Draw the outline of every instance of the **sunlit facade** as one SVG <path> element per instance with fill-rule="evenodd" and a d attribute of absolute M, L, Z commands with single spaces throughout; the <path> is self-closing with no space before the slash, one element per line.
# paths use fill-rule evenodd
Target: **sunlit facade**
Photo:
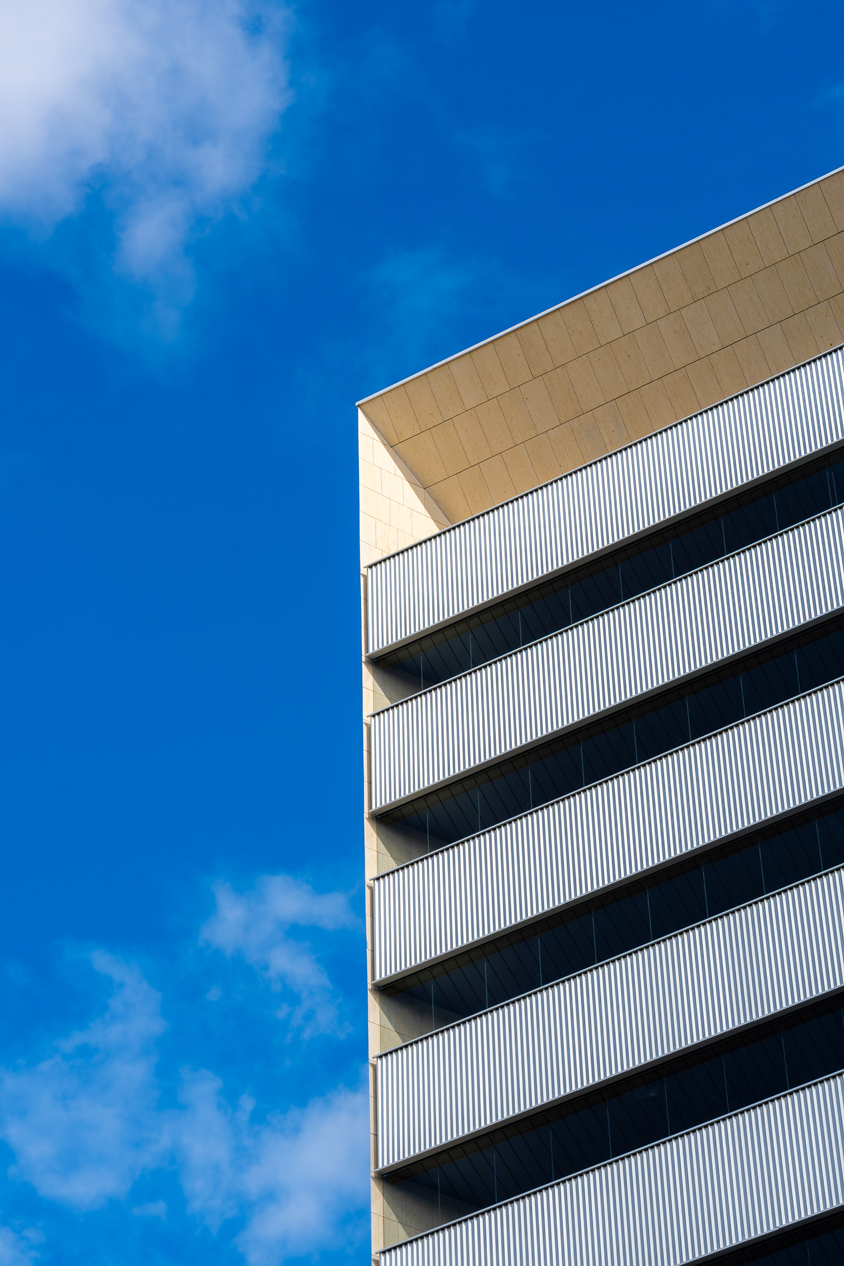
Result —
<path fill-rule="evenodd" d="M 385 1266 L 674 1266 L 691 1261 L 828 1263 L 844 1261 L 844 175 L 840 171 L 360 404 L 364 651 L 365 821 L 369 916 L 374 1252 Z"/>

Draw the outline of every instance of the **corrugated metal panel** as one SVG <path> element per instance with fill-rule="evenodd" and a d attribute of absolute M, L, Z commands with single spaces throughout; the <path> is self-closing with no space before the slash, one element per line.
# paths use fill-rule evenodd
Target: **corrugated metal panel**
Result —
<path fill-rule="evenodd" d="M 368 647 L 372 654 L 482 604 L 747 483 L 844 438 L 844 353 L 839 349 L 467 521 L 373 564 L 368 571 Z"/>
<path fill-rule="evenodd" d="M 375 714 L 371 721 L 372 793 L 374 810 L 452 778 L 543 737 L 797 627 L 844 605 L 844 510 L 838 509 L 587 621 Z"/>
<path fill-rule="evenodd" d="M 837 1076 L 465 1219 L 381 1253 L 381 1266 L 678 1266 L 835 1209 L 844 1204 L 844 1078 Z"/>
<path fill-rule="evenodd" d="M 378 1057 L 378 1166 L 391 1166 L 648 1063 L 844 986 L 844 872 L 835 871 L 599 966 Z"/>
<path fill-rule="evenodd" d="M 530 813 L 375 878 L 373 889 L 375 978 L 383 980 L 488 937 L 688 851 L 754 825 L 844 787 L 844 684 L 837 683 Z"/>

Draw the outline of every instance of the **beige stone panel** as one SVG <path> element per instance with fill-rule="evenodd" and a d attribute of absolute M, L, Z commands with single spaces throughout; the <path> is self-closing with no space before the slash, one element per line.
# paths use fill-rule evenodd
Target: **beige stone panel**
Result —
<path fill-rule="evenodd" d="M 462 471 L 458 476 L 459 483 L 469 508 L 470 516 L 479 513 L 489 508 L 490 502 L 488 489 L 482 473 L 480 467 L 472 467 Z"/>
<path fill-rule="evenodd" d="M 844 235 L 837 235 L 825 243 L 821 243 L 810 248 L 800 256 L 816 296 L 818 300 L 825 300 L 844 288 L 830 256 L 830 247 L 834 250 L 838 249 L 841 253 L 842 268 L 844 269 Z"/>
<path fill-rule="evenodd" d="M 424 439 L 429 437 L 435 446 L 443 464 L 446 474 L 455 474 L 465 469 L 471 464 L 461 443 L 454 419 L 450 419 L 425 434 Z M 430 483 L 428 479 L 421 480 L 426 487 Z M 402 446 L 398 446 L 400 453 Z"/>
<path fill-rule="evenodd" d="M 681 369 L 665 377 L 662 382 L 671 405 L 672 416 L 670 420 L 674 421 L 685 418 L 697 412 L 699 408 L 698 398 L 692 386 L 687 369 Z"/>
<path fill-rule="evenodd" d="M 490 499 L 488 504 L 496 505 L 513 497 L 518 491 L 510 476 L 508 468 L 501 454 L 497 454 L 481 464 L 481 471 L 487 487 Z"/>
<path fill-rule="evenodd" d="M 464 410 L 464 406 L 449 365 L 445 364 L 432 369 L 426 374 L 438 407 L 444 420 L 453 417 Z"/>
<path fill-rule="evenodd" d="M 530 415 L 524 398 L 520 391 L 512 390 L 498 398 L 501 408 L 514 442 L 518 443 L 524 442 L 536 434 L 536 429 Z"/>
<path fill-rule="evenodd" d="M 496 339 L 494 344 L 510 388 L 516 387 L 530 380 L 532 375 L 523 351 L 515 332 L 510 332 Z"/>
<path fill-rule="evenodd" d="M 639 393 L 647 413 L 651 421 L 651 430 L 658 430 L 674 421 L 673 410 L 664 385 L 664 379 L 642 386 Z"/>
<path fill-rule="evenodd" d="M 524 445 L 526 452 L 536 474 L 538 483 L 544 483 L 558 476 L 563 471 L 549 436 L 566 428 L 570 435 L 570 425 L 565 423 L 565 427 L 556 427 L 554 432 L 546 433 L 527 440 Z"/>
<path fill-rule="evenodd" d="M 630 281 L 645 318 L 649 323 L 657 320 L 668 313 L 668 306 L 652 265 L 648 265 L 635 271 L 630 277 Z"/>
<path fill-rule="evenodd" d="M 453 419 L 453 424 L 469 465 L 475 465 L 490 457 L 493 450 L 475 409 L 471 409 Z"/>
<path fill-rule="evenodd" d="M 791 352 L 793 364 L 797 364 L 816 356 L 820 350 L 805 312 L 800 312 L 793 317 L 782 323 L 782 331 Z"/>
<path fill-rule="evenodd" d="M 735 344 L 733 349 L 747 381 L 748 386 L 754 386 L 763 381 L 770 376 L 771 372 L 757 334 L 751 336 Z"/>
<path fill-rule="evenodd" d="M 522 386 L 521 391 L 537 433 L 541 433 L 551 429 L 557 425 L 561 419 L 557 415 L 547 389 L 544 379 L 540 378 L 530 381 Z"/>
<path fill-rule="evenodd" d="M 616 402 L 615 401 L 595 409 L 593 415 L 595 423 L 601 435 L 603 443 L 607 452 L 612 452 L 628 444 L 633 437 L 628 432 Z"/>
<path fill-rule="evenodd" d="M 554 478 L 580 466 L 587 458 L 581 448 L 574 430 L 574 424 L 567 423 L 550 431 L 548 435 L 553 462 L 554 473 L 546 477 L 545 483 L 548 478 Z"/>
<path fill-rule="evenodd" d="M 719 349 L 722 344 L 708 310 L 704 300 L 700 300 L 683 310 L 682 315 L 694 345 L 698 357 L 704 357 Z"/>
<path fill-rule="evenodd" d="M 700 246 L 718 289 L 723 289 L 737 282 L 741 276 L 732 255 L 726 238 L 723 232 L 718 232 L 702 240 Z"/>
<path fill-rule="evenodd" d="M 752 279 L 746 278 L 729 287 L 729 294 L 744 331 L 745 335 L 756 333 L 767 325 L 768 321 Z"/>
<path fill-rule="evenodd" d="M 844 340 L 844 334 L 837 322 L 830 302 L 826 301 L 809 310 L 806 315 L 819 348 L 824 351 L 840 345 Z"/>
<path fill-rule="evenodd" d="M 677 253 L 677 260 L 693 301 L 699 300 L 715 291 L 717 287 L 706 259 L 699 243 L 693 243 Z"/>
<path fill-rule="evenodd" d="M 658 323 L 659 328 L 675 369 L 679 369 L 697 358 L 697 353 L 681 312 L 674 312 L 663 318 Z"/>
<path fill-rule="evenodd" d="M 804 262 L 800 256 L 794 256 L 779 263 L 776 267 L 778 275 L 792 308 L 795 313 L 803 311 L 814 305 L 817 301 L 815 290 L 809 278 Z"/>
<path fill-rule="evenodd" d="M 512 434 L 502 411 L 500 401 L 495 398 L 478 406 L 476 410 L 477 417 L 492 453 L 504 451 L 512 446 L 514 442 Z"/>
<path fill-rule="evenodd" d="M 757 336 L 769 366 L 770 376 L 781 373 L 794 366 L 793 357 L 780 325 L 760 331 Z"/>
<path fill-rule="evenodd" d="M 453 378 L 462 399 L 464 408 L 469 409 L 487 399 L 487 394 L 483 386 L 473 359 L 470 355 L 465 355 L 450 362 Z"/>
<path fill-rule="evenodd" d="M 766 208 L 749 218 L 748 223 L 764 265 L 769 266 L 778 262 L 788 257 L 789 253 L 772 212 L 770 208 Z"/>
<path fill-rule="evenodd" d="M 439 452 L 434 438 L 440 428 L 438 427 L 396 445 L 395 450 L 401 461 L 406 464 L 424 487 L 430 488 L 432 484 L 439 482 L 450 474 Z"/>
<path fill-rule="evenodd" d="M 544 376 L 544 381 L 552 404 L 558 419 L 562 422 L 569 421 L 581 412 L 581 406 L 572 385 L 568 372 L 563 366 Z"/>
<path fill-rule="evenodd" d="M 575 358 L 577 353 L 560 310 L 556 310 L 540 317 L 537 323 L 542 333 L 544 341 L 555 367 L 562 365 Z"/>
<path fill-rule="evenodd" d="M 728 290 L 723 290 L 709 296 L 705 300 L 706 309 L 722 346 L 727 346 L 742 339 L 745 333 L 732 299 Z"/>
<path fill-rule="evenodd" d="M 396 442 L 400 442 L 419 433 L 421 428 L 404 386 L 400 386 L 387 393 L 384 399 L 392 421 Z"/>
<path fill-rule="evenodd" d="M 421 375 L 405 383 L 406 393 L 422 431 L 427 430 L 441 423 L 443 419 L 432 390 L 428 375 Z"/>
<path fill-rule="evenodd" d="M 364 407 L 368 418 L 386 439 L 388 444 L 393 444 L 397 441 L 391 417 L 382 396 L 377 396 L 366 402 Z"/>
<path fill-rule="evenodd" d="M 582 357 L 570 363 L 566 368 L 570 380 L 579 402 L 581 413 L 605 402 L 605 398 L 598 382 L 592 365 L 588 357 Z"/>
<path fill-rule="evenodd" d="M 827 241 L 824 245 L 835 273 L 836 278 L 839 284 L 837 289 L 844 290 L 844 234 L 840 234 Z"/>
<path fill-rule="evenodd" d="M 578 357 L 582 357 L 599 345 L 599 341 L 593 328 L 589 314 L 582 300 L 577 300 L 566 305 L 561 311 L 565 325 Z"/>
<path fill-rule="evenodd" d="M 588 359 L 593 369 L 605 401 L 614 399 L 623 394 L 628 390 L 626 383 L 615 356 L 612 346 L 607 346 L 596 350 L 590 354 Z"/>
<path fill-rule="evenodd" d="M 813 240 L 805 221 L 798 203 L 794 197 L 789 197 L 773 205 L 771 209 L 790 254 L 796 254 L 812 245 Z"/>
<path fill-rule="evenodd" d="M 571 469 L 580 464 L 594 460 L 606 454 L 607 448 L 593 411 L 582 415 L 569 424 L 571 428 L 571 433 L 581 454 L 580 462 L 575 462 L 567 469 Z"/>
<path fill-rule="evenodd" d="M 836 231 L 836 225 L 832 216 L 820 185 L 815 184 L 798 192 L 795 197 L 812 240 L 816 243 L 833 235 Z"/>
<path fill-rule="evenodd" d="M 829 302 L 832 313 L 836 322 L 841 330 L 844 331 L 844 295 L 837 295 L 830 298 Z"/>
<path fill-rule="evenodd" d="M 532 376 L 537 377 L 549 371 L 554 368 L 554 363 L 537 322 L 533 321 L 517 330 L 515 333 Z"/>
<path fill-rule="evenodd" d="M 588 313 L 596 335 L 602 345 L 609 343 L 622 335 L 622 330 L 611 301 L 604 287 L 585 296 L 583 301 Z"/>
<path fill-rule="evenodd" d="M 617 403 L 618 409 L 630 440 L 637 440 L 651 433 L 654 429 L 652 421 L 646 408 L 640 391 L 634 391 L 623 397 Z"/>
<path fill-rule="evenodd" d="M 664 339 L 660 330 L 658 323 L 652 323 L 635 333 L 636 342 L 648 370 L 649 377 L 654 380 L 662 377 L 666 374 L 673 371 L 674 365 Z"/>
<path fill-rule="evenodd" d="M 541 481 L 534 468 L 525 445 L 517 445 L 501 454 L 516 494 L 525 492 L 539 484 Z"/>
<path fill-rule="evenodd" d="M 710 407 L 724 398 L 720 383 L 709 358 L 706 358 L 687 366 L 686 372 L 698 403 L 696 408 L 701 409 Z"/>
<path fill-rule="evenodd" d="M 753 278 L 753 283 L 769 325 L 775 325 L 793 315 L 793 310 L 776 269 L 772 267 L 764 270 Z"/>
<path fill-rule="evenodd" d="M 494 344 L 489 343 L 474 350 L 471 355 L 488 400 L 509 390 L 509 385 Z"/>
<path fill-rule="evenodd" d="M 829 211 L 838 231 L 844 231 L 844 172 L 837 172 L 822 182 L 821 188 Z"/>
<path fill-rule="evenodd" d="M 612 283 L 607 288 L 607 293 L 613 306 L 618 322 L 623 334 L 628 334 L 640 328 L 646 324 L 646 319 L 629 277 L 624 277 Z"/>
<path fill-rule="evenodd" d="M 380 490 L 388 500 L 396 505 L 404 507 L 404 485 L 406 481 L 397 473 L 385 470 L 380 472 Z M 395 517 L 391 515 L 390 522 L 396 523 Z"/>
<path fill-rule="evenodd" d="M 740 276 L 745 278 L 759 271 L 764 267 L 762 259 L 752 234 L 745 220 L 741 220 L 724 228 L 722 232 Z"/>
<path fill-rule="evenodd" d="M 670 312 L 675 312 L 689 304 L 694 300 L 679 264 L 677 254 L 672 254 L 654 262 L 652 266 L 655 275 L 660 285 Z"/>
<path fill-rule="evenodd" d="M 638 343 L 636 334 L 631 333 L 625 335 L 612 345 L 612 350 L 622 374 L 627 391 L 634 390 L 645 383 L 651 380 L 652 376 L 644 359 Z"/>
<path fill-rule="evenodd" d="M 457 523 L 470 516 L 471 512 L 468 502 L 461 487 L 457 476 L 454 476 L 435 484 L 430 489 L 431 494 L 447 515 L 452 523 Z"/>
<path fill-rule="evenodd" d="M 721 393 L 721 398 L 726 398 L 739 393 L 747 388 L 748 384 L 746 376 L 739 361 L 734 347 L 726 347 L 712 354 L 708 360 L 717 378 Z"/>

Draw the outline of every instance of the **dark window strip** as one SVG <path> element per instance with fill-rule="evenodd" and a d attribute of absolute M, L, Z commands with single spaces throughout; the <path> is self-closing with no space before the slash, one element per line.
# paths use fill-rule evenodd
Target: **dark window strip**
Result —
<path fill-rule="evenodd" d="M 730 500 L 573 572 L 542 584 L 380 658 L 377 664 L 395 670 L 422 690 L 592 616 L 818 514 L 844 503 L 844 461 L 837 451 Z"/>
<path fill-rule="evenodd" d="M 844 864 L 844 795 L 813 810 L 806 811 L 694 859 L 687 859 L 656 874 L 511 933 L 382 989 L 393 1002 L 393 1024 L 407 1038 L 418 1037 L 588 968 L 792 884 Z"/>
<path fill-rule="evenodd" d="M 712 1264 L 720 1266 L 799 1266 L 840 1266 L 844 1259 L 844 1212 L 837 1212 L 832 1215 L 790 1231 L 781 1232 L 765 1241 L 720 1255 Z"/>
<path fill-rule="evenodd" d="M 844 1069 L 844 1011 L 840 996 L 670 1061 L 649 1073 L 641 1074 L 501 1128 L 384 1176 L 389 1184 L 411 1199 L 434 1227 L 608 1161 Z"/>
<path fill-rule="evenodd" d="M 571 732 L 378 816 L 402 832 L 415 851 L 427 851 L 453 843 L 726 727 L 844 675 L 844 617 L 839 616 L 760 652 L 756 651 L 727 666 L 710 671 L 685 686 L 672 688 L 658 697 Z"/>

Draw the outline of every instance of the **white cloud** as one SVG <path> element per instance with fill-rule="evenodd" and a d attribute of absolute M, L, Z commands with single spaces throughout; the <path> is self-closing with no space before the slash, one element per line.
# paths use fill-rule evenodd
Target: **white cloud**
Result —
<path fill-rule="evenodd" d="M 185 243 L 197 221 L 217 217 L 232 209 L 265 168 L 268 141 L 289 98 L 282 48 L 287 12 L 272 0 L 69 0 L 0 0 L 0 210 L 13 220 L 47 229 L 80 209 L 92 187 L 100 190 L 115 219 L 118 238 L 117 268 L 134 278 L 152 282 L 179 267 Z"/>
<path fill-rule="evenodd" d="M 0 1266 L 30 1266 L 37 1261 L 39 1255 L 33 1251 L 32 1244 L 33 1239 L 42 1237 L 31 1234 L 22 1237 L 7 1227 L 0 1227 Z"/>
<path fill-rule="evenodd" d="M 87 1028 L 55 1044 L 53 1054 L 33 1065 L 5 1071 L 0 1076 L 0 1133 L 16 1154 L 14 1174 L 32 1184 L 41 1195 L 80 1210 L 96 1208 L 111 1198 L 124 1196 L 140 1173 L 160 1158 L 161 1138 L 154 1121 L 156 1040 L 165 1027 L 160 1015 L 159 995 L 148 985 L 138 969 L 100 951 L 90 958 L 95 969 L 113 982 L 113 992 L 105 1014 Z"/>
<path fill-rule="evenodd" d="M 286 987 L 298 997 L 299 1003 L 292 1015 L 292 1024 L 305 1027 L 305 1032 L 320 1032 L 330 1030 L 336 1021 L 330 981 L 309 945 L 285 934 L 293 926 L 336 930 L 357 927 L 359 923 L 344 893 L 317 893 L 307 884 L 284 874 L 260 877 L 253 889 L 238 893 L 227 882 L 214 885 L 217 910 L 201 929 L 201 940 L 231 957 L 237 955 L 253 966 L 276 988 Z"/>
<path fill-rule="evenodd" d="M 336 1242 L 342 1227 L 348 1236 L 363 1230 L 362 1212 L 366 1201 L 368 1181 L 368 1104 L 365 1090 L 351 1091 L 342 1087 L 311 1101 L 306 1107 L 270 1116 L 264 1125 L 251 1122 L 254 1104 L 246 1098 L 233 1110 L 223 1101 L 221 1082 L 207 1072 L 188 1077 L 183 1088 L 184 1111 L 173 1121 L 178 1135 L 174 1143 L 189 1210 L 216 1232 L 222 1222 L 240 1210 L 246 1223 L 235 1241 L 248 1263 L 282 1262 L 290 1255 L 309 1253 Z"/>

